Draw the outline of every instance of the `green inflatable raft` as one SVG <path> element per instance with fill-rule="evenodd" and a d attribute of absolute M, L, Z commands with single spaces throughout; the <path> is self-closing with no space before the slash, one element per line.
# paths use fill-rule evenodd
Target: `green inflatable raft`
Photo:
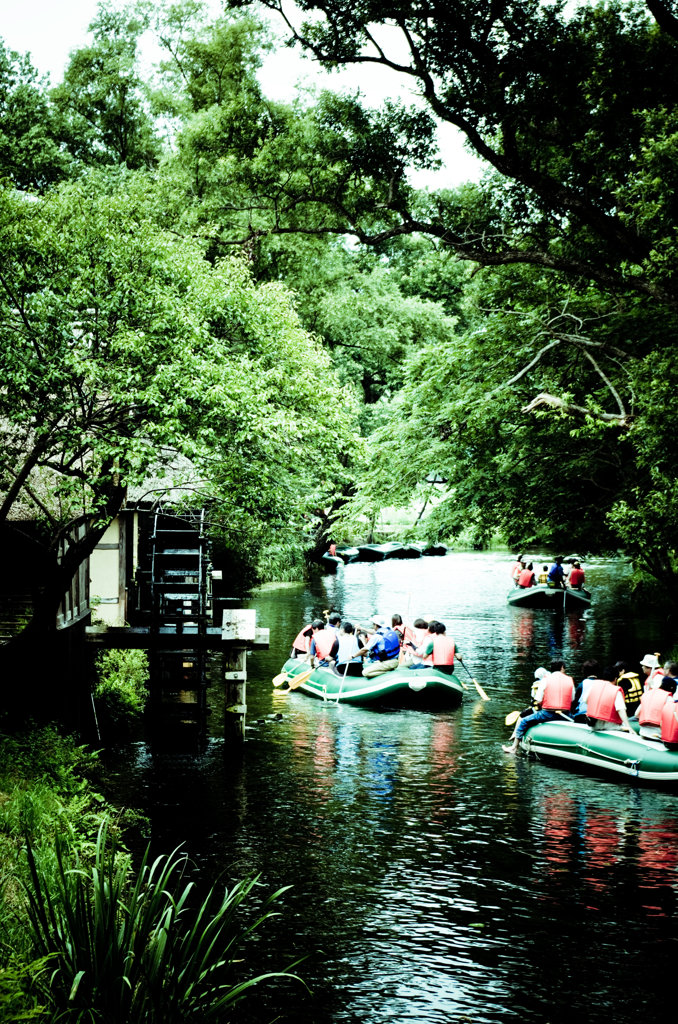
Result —
<path fill-rule="evenodd" d="M 309 665 L 301 659 L 289 659 L 273 683 L 326 701 L 359 705 L 425 708 L 456 707 L 462 700 L 464 686 L 456 676 L 443 673 L 433 668 L 414 670 L 402 667 L 381 674 L 372 678 L 344 676 L 330 668 L 320 667 L 310 670 Z"/>
<path fill-rule="evenodd" d="M 619 776 L 675 786 L 678 782 L 678 750 L 669 749 L 660 741 L 643 739 L 635 733 L 629 733 L 618 730 L 594 731 L 588 725 L 558 721 L 537 724 L 529 729 L 521 741 L 521 747 L 528 754 L 570 765 L 577 764 Z"/>

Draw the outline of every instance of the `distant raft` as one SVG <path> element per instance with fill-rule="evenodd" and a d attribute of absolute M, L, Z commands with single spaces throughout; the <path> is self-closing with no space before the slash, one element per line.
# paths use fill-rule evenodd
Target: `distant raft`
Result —
<path fill-rule="evenodd" d="M 588 590 L 572 588 L 561 589 L 543 584 L 538 584 L 529 588 L 515 587 L 507 594 L 507 601 L 509 605 L 531 608 L 546 608 L 560 610 L 586 609 L 591 605 L 591 594 Z"/>
<path fill-rule="evenodd" d="M 622 777 L 675 786 L 678 782 L 678 750 L 671 750 L 659 741 L 645 739 L 634 733 L 629 733 L 619 730 L 595 731 L 587 725 L 562 721 L 552 721 L 537 724 L 529 729 L 521 741 L 521 747 L 525 753 L 547 760 L 552 760 L 566 766 L 580 765 L 592 770 Z"/>
<path fill-rule="evenodd" d="M 282 670 L 289 688 L 326 701 L 358 705 L 421 708 L 445 708 L 454 707 L 461 703 L 464 686 L 456 676 L 441 672 L 432 667 L 415 670 L 401 667 L 370 678 L 364 677 L 346 676 L 330 668 L 318 667 L 309 672 L 309 665 L 301 659 L 288 659 Z"/>

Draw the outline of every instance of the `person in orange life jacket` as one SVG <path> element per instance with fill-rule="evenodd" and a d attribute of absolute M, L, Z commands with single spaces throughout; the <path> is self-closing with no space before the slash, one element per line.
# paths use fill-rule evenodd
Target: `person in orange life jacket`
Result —
<path fill-rule="evenodd" d="M 568 585 L 572 588 L 581 589 L 585 582 L 585 573 L 581 566 L 579 561 L 574 561 L 568 577 Z"/>
<path fill-rule="evenodd" d="M 328 552 L 331 556 L 335 556 L 336 554 L 336 543 L 332 541 L 332 542 L 329 543 L 328 548 Z"/>
<path fill-rule="evenodd" d="M 598 663 L 594 660 L 588 660 L 583 663 L 582 669 L 587 673 L 582 682 L 577 685 L 575 689 L 575 697 L 572 705 L 574 721 L 586 724 L 588 723 L 587 710 L 587 702 L 588 696 L 592 683 L 598 676 Z"/>
<path fill-rule="evenodd" d="M 615 674 L 612 668 L 603 670 L 598 678 L 593 680 L 588 692 L 587 703 L 587 711 L 589 723 L 595 731 L 619 729 L 625 731 L 630 731 L 623 689 L 612 680 Z"/>
<path fill-rule="evenodd" d="M 661 718 L 664 706 L 669 701 L 673 702 L 676 686 L 674 679 L 666 678 L 658 687 L 649 689 L 643 693 L 637 713 L 641 737 L 652 739 L 659 739 L 661 735 Z"/>
<path fill-rule="evenodd" d="M 543 585 L 547 583 L 548 579 L 548 565 L 543 565 L 542 570 L 538 577 L 537 581 L 539 585 Z"/>
<path fill-rule="evenodd" d="M 517 558 L 511 567 L 511 577 L 513 582 L 517 587 L 519 574 L 525 567 L 525 556 L 521 554 L 515 557 Z"/>
<path fill-rule="evenodd" d="M 453 674 L 455 656 L 458 661 L 463 662 L 463 658 L 455 649 L 454 639 L 446 635 L 446 626 L 442 623 L 435 620 L 429 623 L 430 635 L 416 652 L 424 658 L 431 656 L 433 667 L 446 674 Z"/>
<path fill-rule="evenodd" d="M 531 561 L 520 573 L 518 579 L 518 587 L 525 589 L 530 588 L 536 584 L 536 578 L 533 569 L 533 564 Z"/>
<path fill-rule="evenodd" d="M 676 683 L 677 687 L 673 694 L 673 700 L 668 699 L 662 709 L 660 722 L 661 738 L 662 742 L 670 749 L 678 749 L 678 682 L 672 676 L 666 678 Z"/>
<path fill-rule="evenodd" d="M 655 654 L 646 654 L 640 663 L 643 673 L 641 680 L 644 689 L 656 688 L 659 684 L 663 675 L 663 671 L 659 666 L 658 656 Z"/>
<path fill-rule="evenodd" d="M 290 655 L 291 658 L 305 657 L 309 654 L 313 631 L 313 622 L 301 630 L 293 642 L 292 649 Z"/>
<path fill-rule="evenodd" d="M 310 648 L 310 662 L 313 667 L 326 667 L 334 662 L 339 646 L 338 636 L 336 630 L 328 626 L 321 620 L 315 620 L 313 624 L 313 636 Z"/>
<path fill-rule="evenodd" d="M 627 662 L 621 660 L 615 663 L 614 668 L 616 675 L 616 681 L 623 691 L 628 715 L 633 716 L 637 709 L 643 692 L 643 688 L 638 673 L 632 672 Z"/>
<path fill-rule="evenodd" d="M 340 676 L 361 676 L 363 668 L 362 659 L 358 652 L 361 646 L 355 633 L 353 624 L 349 621 L 344 621 L 338 636 L 338 647 L 335 668 Z"/>
<path fill-rule="evenodd" d="M 368 641 L 358 652 L 360 656 L 367 655 L 367 662 L 363 670 L 362 675 L 369 678 L 397 668 L 399 663 L 400 641 L 398 634 L 394 629 L 386 624 L 386 618 L 375 614 L 371 620 L 375 630 Z"/>
<path fill-rule="evenodd" d="M 538 687 L 536 700 L 540 707 L 535 713 L 520 719 L 517 723 L 513 743 L 502 747 L 507 753 L 517 753 L 520 741 L 531 726 L 556 719 L 565 719 L 570 720 L 570 710 L 574 697 L 575 688 L 573 679 L 564 673 L 564 661 L 554 661 L 548 674 L 544 676 Z"/>
<path fill-rule="evenodd" d="M 549 586 L 560 589 L 564 589 L 564 577 L 565 575 L 562 563 L 564 559 L 563 556 L 556 556 L 553 564 L 549 570 L 547 576 L 547 582 Z"/>

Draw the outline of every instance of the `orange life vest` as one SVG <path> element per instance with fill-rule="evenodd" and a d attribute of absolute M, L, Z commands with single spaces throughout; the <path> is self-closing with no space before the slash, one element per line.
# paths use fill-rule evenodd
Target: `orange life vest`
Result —
<path fill-rule="evenodd" d="M 453 639 L 443 634 L 435 634 L 433 640 L 433 665 L 454 665 L 455 649 L 455 644 Z"/>
<path fill-rule="evenodd" d="M 615 707 L 615 701 L 618 693 L 623 692 L 620 687 L 606 680 L 596 679 L 592 684 L 587 697 L 587 715 L 592 718 L 616 724 L 621 724 L 622 720 Z"/>
<path fill-rule="evenodd" d="M 672 700 L 672 697 L 665 690 L 659 689 L 651 689 L 645 691 L 641 699 L 637 714 L 640 725 L 660 725 L 663 707 L 667 700 Z"/>
<path fill-rule="evenodd" d="M 311 625 L 309 624 L 301 630 L 293 642 L 292 647 L 294 650 L 303 651 L 307 654 L 309 652 L 312 638 Z M 304 635 L 307 633 L 308 631 L 308 635 Z"/>
<path fill-rule="evenodd" d="M 580 568 L 572 568 L 569 575 L 569 583 L 571 587 L 580 587 L 585 581 L 585 572 Z"/>
<path fill-rule="evenodd" d="M 322 660 L 328 660 L 333 646 L 337 638 L 337 633 L 332 629 L 325 628 L 314 633 L 313 638 L 315 645 L 316 656 Z"/>
<path fill-rule="evenodd" d="M 534 584 L 534 574 L 532 570 L 525 568 L 520 573 L 518 577 L 518 586 L 522 588 L 528 588 Z"/>
<path fill-rule="evenodd" d="M 665 703 L 661 712 L 661 738 L 665 743 L 678 744 L 678 706 L 669 694 L 669 698 Z"/>
<path fill-rule="evenodd" d="M 542 702 L 542 708 L 548 710 L 558 710 L 569 711 L 571 706 L 574 690 L 574 682 L 572 678 L 561 672 L 551 673 L 545 685 L 544 696 Z"/>
<path fill-rule="evenodd" d="M 418 646 L 417 650 L 421 647 L 427 646 L 429 642 L 433 637 L 434 635 L 429 633 L 428 631 L 425 631 L 421 640 L 421 642 Z M 433 665 L 433 651 L 431 653 L 425 656 L 419 656 L 425 664 Z"/>

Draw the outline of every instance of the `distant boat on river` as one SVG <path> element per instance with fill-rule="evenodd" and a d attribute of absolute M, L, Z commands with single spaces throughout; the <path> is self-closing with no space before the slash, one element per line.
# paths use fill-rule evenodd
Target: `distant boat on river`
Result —
<path fill-rule="evenodd" d="M 589 591 L 582 589 L 550 587 L 546 584 L 538 584 L 528 588 L 515 587 L 507 594 L 507 601 L 509 605 L 531 608 L 546 608 L 560 610 L 586 609 L 591 605 L 591 595 Z"/>

